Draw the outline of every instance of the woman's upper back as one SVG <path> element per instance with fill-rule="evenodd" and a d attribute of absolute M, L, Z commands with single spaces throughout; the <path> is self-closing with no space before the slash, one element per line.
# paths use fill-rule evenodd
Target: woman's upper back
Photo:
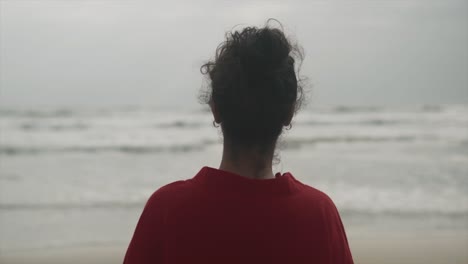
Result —
<path fill-rule="evenodd" d="M 175 182 L 161 188 L 153 194 L 147 203 L 137 226 L 125 258 L 125 264 L 140 263 L 353 263 L 346 236 L 338 211 L 329 197 L 325 194 L 296 180 L 290 173 L 279 175 L 274 179 L 260 180 L 246 178 L 242 176 L 204 166 L 196 176 L 189 180 Z"/>

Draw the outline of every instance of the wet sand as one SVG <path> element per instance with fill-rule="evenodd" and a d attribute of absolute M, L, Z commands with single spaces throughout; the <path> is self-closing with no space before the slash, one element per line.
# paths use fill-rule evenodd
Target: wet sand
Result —
<path fill-rule="evenodd" d="M 353 231 L 348 234 L 350 244 L 354 259 L 356 264 L 388 264 L 393 263 L 424 264 L 464 264 L 468 263 L 468 231 L 454 232 L 437 231 L 430 234 L 402 233 L 365 233 Z M 7 264 L 26 264 L 30 263 L 45 264 L 57 264 L 68 263 L 73 264 L 96 263 L 105 264 L 122 263 L 126 248 L 125 244 L 120 246 L 96 246 L 91 248 L 85 247 L 70 249 L 61 249 L 39 250 L 8 252 L 2 252 L 0 259 L 0 263 Z"/>

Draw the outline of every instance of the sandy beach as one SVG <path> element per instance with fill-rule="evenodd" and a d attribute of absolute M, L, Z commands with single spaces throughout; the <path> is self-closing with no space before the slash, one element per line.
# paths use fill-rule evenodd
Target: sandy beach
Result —
<path fill-rule="evenodd" d="M 383 234 L 370 234 L 360 235 L 355 232 L 350 232 L 348 236 L 354 259 L 356 264 L 387 264 L 394 263 L 417 264 L 464 264 L 468 263 L 468 236 L 467 232 L 456 234 L 452 232 L 439 232 L 431 234 L 405 234 L 401 233 Z M 30 263 L 45 264 L 58 264 L 66 263 L 75 264 L 94 263 L 107 264 L 122 263 L 126 248 L 123 244 L 122 246 L 101 246 L 90 248 L 59 249 L 39 251 L 6 252 L 2 253 L 0 260 L 1 264 L 26 264 Z"/>
<path fill-rule="evenodd" d="M 443 264 L 464 264 L 468 263 L 468 236 L 466 231 L 457 234 L 452 232 L 435 232 L 431 234 L 401 233 L 371 234 L 361 236 L 357 233 L 352 233 L 348 235 L 350 245 L 353 255 L 355 263 L 364 264 L 388 264 L 392 263 L 419 264 Z"/>

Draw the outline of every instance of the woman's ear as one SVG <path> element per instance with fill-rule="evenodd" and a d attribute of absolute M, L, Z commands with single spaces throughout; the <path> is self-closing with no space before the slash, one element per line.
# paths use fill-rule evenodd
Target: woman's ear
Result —
<path fill-rule="evenodd" d="M 214 106 L 213 100 L 210 100 L 209 105 L 213 115 L 214 119 L 215 122 L 219 124 L 220 122 L 221 124 L 221 120 L 219 112 L 215 105 Z"/>

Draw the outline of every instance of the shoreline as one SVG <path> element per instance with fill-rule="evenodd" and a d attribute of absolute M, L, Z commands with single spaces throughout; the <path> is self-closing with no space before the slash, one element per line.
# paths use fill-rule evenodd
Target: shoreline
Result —
<path fill-rule="evenodd" d="M 371 233 L 355 229 L 349 228 L 348 238 L 355 264 L 388 264 L 393 263 L 424 264 L 438 264 L 442 263 L 451 264 L 464 264 L 468 263 L 468 253 L 465 248 L 468 248 L 468 230 L 450 231 L 433 231 L 429 233 L 419 232 L 379 232 Z M 3 252 L 0 255 L 0 262 L 4 264 L 26 264 L 30 263 L 45 264 L 51 264 L 68 263 L 73 264 L 96 263 L 108 264 L 115 263 L 122 263 L 125 253 L 127 245 L 114 245 L 110 246 L 101 245 L 97 246 L 68 248 L 58 248 L 43 250 L 30 250 Z"/>
<path fill-rule="evenodd" d="M 421 264 L 425 263 L 430 264 L 468 264 L 468 230 L 461 230 L 457 231 L 453 230 L 448 231 L 444 230 L 435 230 L 428 232 L 423 232 L 419 231 L 413 232 L 409 232 L 399 231 L 390 233 L 390 231 L 370 234 L 371 233 L 361 232 L 362 236 L 357 230 L 350 230 L 347 236 L 353 256 L 355 264 L 389 264 L 393 263 L 412 264 Z"/>

